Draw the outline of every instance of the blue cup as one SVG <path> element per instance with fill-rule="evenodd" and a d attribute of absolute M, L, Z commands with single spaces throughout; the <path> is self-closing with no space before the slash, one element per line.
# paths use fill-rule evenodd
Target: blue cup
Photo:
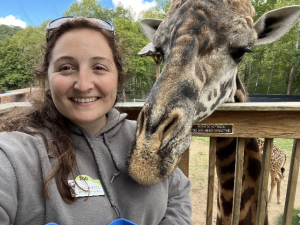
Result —
<path fill-rule="evenodd" d="M 114 221 L 109 224 L 110 225 L 138 225 L 134 223 L 125 219 L 118 219 Z"/>

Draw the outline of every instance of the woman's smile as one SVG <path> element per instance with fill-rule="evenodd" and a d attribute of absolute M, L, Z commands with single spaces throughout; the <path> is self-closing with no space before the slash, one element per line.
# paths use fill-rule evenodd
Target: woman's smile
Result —
<path fill-rule="evenodd" d="M 71 98 L 71 100 L 77 103 L 89 103 L 94 102 L 99 99 L 101 98 L 95 97 L 91 97 L 85 98 L 79 97 L 81 98 L 74 97 L 76 98 Z"/>

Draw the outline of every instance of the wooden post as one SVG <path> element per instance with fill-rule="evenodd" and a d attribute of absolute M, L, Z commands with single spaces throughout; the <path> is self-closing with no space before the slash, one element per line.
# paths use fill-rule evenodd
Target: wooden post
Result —
<path fill-rule="evenodd" d="M 258 204 L 256 220 L 256 225 L 263 225 L 265 220 L 266 213 L 268 201 L 268 186 L 270 165 L 271 157 L 273 142 L 273 138 L 266 138 L 265 140 L 263 154 L 261 170 L 260 182 L 260 186 L 258 198 Z"/>
<path fill-rule="evenodd" d="M 207 196 L 206 218 L 206 225 L 212 225 L 213 209 L 214 188 L 215 169 L 216 163 L 216 145 L 217 139 L 216 137 L 212 137 L 210 138 L 209 149 L 209 164 L 208 177 Z"/>
<path fill-rule="evenodd" d="M 294 203 L 298 177 L 299 172 L 300 158 L 300 139 L 295 139 L 294 142 L 292 154 L 291 159 L 290 169 L 289 173 L 288 186 L 286 194 L 285 208 L 284 212 L 283 225 L 290 225 L 292 220 L 293 210 Z"/>
<path fill-rule="evenodd" d="M 187 149 L 183 154 L 178 165 L 178 166 L 185 175 L 187 177 L 189 177 L 189 149 Z"/>
<path fill-rule="evenodd" d="M 237 138 L 237 145 L 235 161 L 235 174 L 234 185 L 233 200 L 232 213 L 232 217 L 231 224 L 234 225 L 238 225 L 239 223 L 240 209 L 241 196 L 243 172 L 244 158 L 245 138 Z"/>

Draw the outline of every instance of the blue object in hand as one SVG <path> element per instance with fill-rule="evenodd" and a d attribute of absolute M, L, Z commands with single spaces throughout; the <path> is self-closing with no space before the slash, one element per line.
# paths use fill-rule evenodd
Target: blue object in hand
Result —
<path fill-rule="evenodd" d="M 53 222 L 51 222 L 46 224 L 47 225 L 59 225 Z"/>
<path fill-rule="evenodd" d="M 138 225 L 128 220 L 124 219 L 118 219 L 114 221 L 109 224 L 110 225 Z"/>

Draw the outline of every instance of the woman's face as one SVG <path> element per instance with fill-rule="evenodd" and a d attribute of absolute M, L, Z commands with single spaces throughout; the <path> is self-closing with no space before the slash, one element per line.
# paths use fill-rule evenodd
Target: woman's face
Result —
<path fill-rule="evenodd" d="M 92 135 L 99 133 L 106 123 L 106 115 L 113 106 L 116 100 L 118 77 L 117 69 L 113 59 L 113 54 L 104 36 L 98 32 L 90 29 L 71 30 L 64 34 L 58 39 L 52 52 L 48 72 L 48 76 L 52 97 L 55 105 L 59 112 L 75 124 L 82 128 Z"/>

